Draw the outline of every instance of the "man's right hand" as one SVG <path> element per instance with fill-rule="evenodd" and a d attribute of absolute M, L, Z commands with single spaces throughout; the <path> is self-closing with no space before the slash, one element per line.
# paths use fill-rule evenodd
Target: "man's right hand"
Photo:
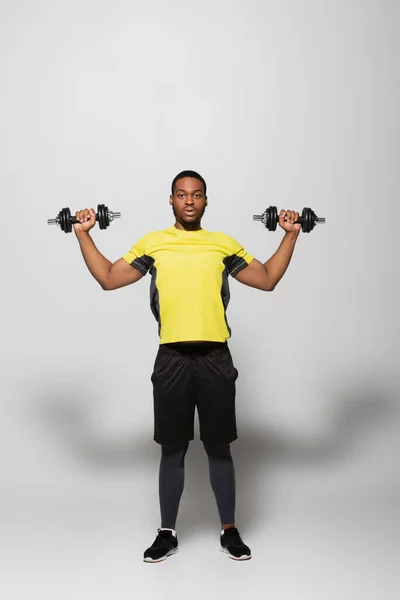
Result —
<path fill-rule="evenodd" d="M 75 214 L 77 221 L 73 226 L 76 234 L 79 234 L 81 232 L 88 232 L 95 226 L 96 222 L 96 215 L 95 211 L 92 207 L 91 209 L 86 209 L 78 211 Z"/>
<path fill-rule="evenodd" d="M 77 222 L 73 225 L 76 236 L 81 249 L 84 260 L 91 274 L 101 286 L 105 290 L 114 290 L 119 288 L 139 281 L 144 275 L 130 264 L 122 257 L 113 264 L 100 253 L 90 235 L 86 235 L 94 226 L 96 222 L 96 211 L 92 208 L 79 211 L 75 214 Z"/>

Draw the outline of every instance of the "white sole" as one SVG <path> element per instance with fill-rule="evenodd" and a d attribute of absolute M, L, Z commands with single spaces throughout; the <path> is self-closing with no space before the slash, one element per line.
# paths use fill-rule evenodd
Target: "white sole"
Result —
<path fill-rule="evenodd" d="M 152 559 L 149 557 L 144 558 L 143 561 L 149 563 L 157 563 L 165 561 L 168 557 L 178 552 L 178 546 L 177 548 L 170 550 L 165 556 L 160 558 L 161 559 Z"/>
<path fill-rule="evenodd" d="M 223 553 L 227 554 L 230 559 L 237 561 L 243 561 L 248 560 L 252 558 L 252 555 L 243 555 L 240 557 L 236 557 L 231 554 L 230 553 L 226 548 L 221 547 L 220 549 Z"/>

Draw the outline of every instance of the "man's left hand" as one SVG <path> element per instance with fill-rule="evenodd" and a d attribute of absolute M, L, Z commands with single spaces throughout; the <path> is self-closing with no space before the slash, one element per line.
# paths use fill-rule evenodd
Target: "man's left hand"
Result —
<path fill-rule="evenodd" d="M 281 209 L 279 216 L 279 224 L 282 229 L 287 232 L 295 232 L 299 233 L 301 228 L 301 224 L 295 224 L 299 217 L 299 213 L 295 211 Z"/>

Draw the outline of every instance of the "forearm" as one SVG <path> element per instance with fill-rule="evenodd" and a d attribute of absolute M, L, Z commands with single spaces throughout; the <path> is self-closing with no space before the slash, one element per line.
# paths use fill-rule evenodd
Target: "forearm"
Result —
<path fill-rule="evenodd" d="M 264 263 L 264 266 L 267 270 L 271 288 L 275 287 L 284 275 L 288 267 L 292 257 L 294 249 L 299 233 L 300 232 L 287 232 L 283 238 L 279 247 L 273 256 L 269 260 Z"/>
<path fill-rule="evenodd" d="M 84 260 L 91 274 L 104 289 L 105 287 L 112 263 L 103 256 L 97 248 L 88 232 L 81 232 L 76 234 Z"/>

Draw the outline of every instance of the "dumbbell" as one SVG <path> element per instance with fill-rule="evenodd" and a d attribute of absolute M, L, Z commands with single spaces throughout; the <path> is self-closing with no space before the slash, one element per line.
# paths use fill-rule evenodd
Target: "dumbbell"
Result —
<path fill-rule="evenodd" d="M 295 223 L 302 224 L 301 228 L 304 233 L 308 233 L 312 231 L 314 227 L 317 223 L 325 223 L 326 219 L 317 217 L 313 210 L 310 208 L 303 208 L 302 214 Z M 262 215 L 253 215 L 253 220 L 262 222 L 269 231 L 275 231 L 279 220 L 277 208 L 276 206 L 269 206 Z"/>
<path fill-rule="evenodd" d="M 68 233 L 72 231 L 72 225 L 78 222 L 77 221 L 76 217 L 71 215 L 71 212 L 69 208 L 63 208 L 55 219 L 50 219 L 46 222 L 50 225 L 58 224 L 63 232 Z M 110 222 L 117 218 L 121 218 L 121 213 L 118 212 L 114 213 L 109 211 L 108 207 L 103 204 L 97 205 L 96 221 L 98 221 L 100 229 L 106 229 L 110 224 Z"/>

